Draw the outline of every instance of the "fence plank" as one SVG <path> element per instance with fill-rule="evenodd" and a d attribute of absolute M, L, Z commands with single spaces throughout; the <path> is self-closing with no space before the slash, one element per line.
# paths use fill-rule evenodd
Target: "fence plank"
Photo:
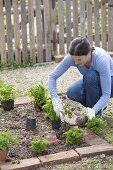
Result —
<path fill-rule="evenodd" d="M 37 33 L 37 49 L 38 57 L 37 58 L 38 62 L 43 62 L 43 51 L 42 47 L 43 41 L 43 34 L 42 36 L 43 32 L 42 24 L 42 20 L 41 17 L 42 19 L 41 8 L 41 0 L 35 0 L 36 6 L 36 19 Z"/>
<path fill-rule="evenodd" d="M 92 6 L 92 0 L 87 0 L 87 27 L 88 33 L 87 31 L 87 36 L 91 44 L 93 44 L 93 37 L 92 24 L 92 17 L 93 13 L 92 8 L 93 4 Z"/>
<path fill-rule="evenodd" d="M 4 0 L 5 4 L 4 11 L 3 10 L 3 0 L 0 0 L 0 38 L 0 51 L 1 63 L 12 63 L 15 59 L 16 63 L 20 63 L 27 64 L 29 60 L 28 50 L 33 58 L 33 63 L 40 62 L 51 61 L 53 55 L 62 54 L 67 53 L 65 49 L 69 46 L 72 36 L 75 37 L 79 35 L 85 36 L 87 35 L 90 42 L 94 42 L 96 46 L 100 46 L 101 41 L 103 48 L 112 52 L 113 50 L 113 40 L 112 36 L 113 32 L 113 21 L 112 23 L 113 17 L 113 0 L 52 0 L 19 0 L 21 1 L 15 0 Z M 12 24 L 13 14 L 14 12 L 14 39 L 13 36 L 13 29 Z M 56 13 L 58 10 L 58 24 L 56 18 Z M 35 43 L 35 37 L 34 31 L 37 35 L 36 39 L 37 41 Z M 13 52 L 13 47 L 15 47 L 15 58 Z M 34 22 L 36 22 L 36 29 L 34 29 Z M 6 17 L 6 30 L 4 23 Z M 34 56 L 36 55 L 35 50 L 37 50 L 37 57 Z M 12 1 L 13 8 L 11 8 L 11 3 Z M 8 51 L 8 58 L 7 55 L 7 49 Z M 109 7 L 107 6 L 109 1 Z M 20 26 L 19 21 L 21 24 L 21 29 Z M 22 56 L 20 55 L 22 50 Z M 29 42 L 29 37 L 30 39 L 30 45 Z M 34 7 L 32 6 L 34 2 Z M 107 33 L 109 34 L 107 38 Z M 108 33 L 107 31 L 108 27 Z"/>
<path fill-rule="evenodd" d="M 36 63 L 35 48 L 35 41 L 34 37 L 35 39 L 34 34 L 34 13 L 33 4 L 33 0 L 28 0 L 28 14 L 29 28 L 29 32 L 30 46 L 30 57 L 32 61 L 33 64 Z"/>
<path fill-rule="evenodd" d="M 78 35 L 78 0 L 72 0 L 73 12 L 73 38 L 77 37 Z"/>
<path fill-rule="evenodd" d="M 18 7 L 19 9 L 18 1 L 13 0 L 12 2 L 13 4 L 13 8 L 14 22 L 14 33 L 15 47 L 15 60 L 17 64 L 21 64 L 21 57 L 20 42 L 20 32 L 19 17 L 19 11 Z"/>
<path fill-rule="evenodd" d="M 108 49 L 109 51 L 113 51 L 113 0 L 108 0 Z"/>
<path fill-rule="evenodd" d="M 51 41 L 52 45 L 51 43 L 52 47 L 52 56 L 55 56 L 57 54 L 56 41 L 56 7 L 55 9 L 56 4 L 56 0 L 50 0 L 50 13 L 51 17 L 50 15 L 51 21 L 50 20 L 51 24 L 51 37 L 52 43 Z"/>
<path fill-rule="evenodd" d="M 28 48 L 27 44 L 28 46 L 27 41 L 27 23 L 26 8 L 26 1 L 24 0 L 19 1 L 21 2 L 21 22 L 22 36 L 22 43 L 23 57 L 23 64 L 27 64 L 28 62 Z"/>
<path fill-rule="evenodd" d="M 58 17 L 59 31 L 59 50 L 60 54 L 64 54 L 64 13 L 63 0 L 58 0 Z"/>
<path fill-rule="evenodd" d="M 9 1 L 5 0 L 6 15 L 6 23 L 7 37 L 7 41 L 8 55 L 8 63 L 10 64 L 14 62 L 13 49 L 13 44 L 12 40 L 13 36 L 12 38 L 12 33 L 13 29 L 12 31 L 11 15 L 11 0 L 7 0 Z"/>
<path fill-rule="evenodd" d="M 101 33 L 102 47 L 103 48 L 106 50 L 107 50 L 107 23 L 106 10 L 106 6 L 107 0 L 101 0 L 101 23 L 102 29 Z"/>
<path fill-rule="evenodd" d="M 83 36 L 85 36 L 85 0 L 80 0 L 80 34 Z"/>
<path fill-rule="evenodd" d="M 43 1 L 44 7 L 44 17 L 45 31 L 45 40 L 46 54 L 46 61 L 51 61 L 52 57 L 51 56 L 51 35 L 50 30 L 51 32 L 50 27 L 50 0 L 45 0 Z"/>
<path fill-rule="evenodd" d="M 6 64 L 7 63 L 6 50 L 5 35 L 4 21 L 3 8 L 3 0 L 0 0 L 0 47 L 1 59 L 1 63 Z"/>
<path fill-rule="evenodd" d="M 69 45 L 71 41 L 71 0 L 66 0 L 66 38 L 67 50 L 68 52 Z"/>
<path fill-rule="evenodd" d="M 95 25 L 94 23 L 95 29 L 95 44 L 96 46 L 100 46 L 100 22 L 99 9 L 99 2 L 100 1 L 96 0 L 94 2 L 94 21 Z"/>

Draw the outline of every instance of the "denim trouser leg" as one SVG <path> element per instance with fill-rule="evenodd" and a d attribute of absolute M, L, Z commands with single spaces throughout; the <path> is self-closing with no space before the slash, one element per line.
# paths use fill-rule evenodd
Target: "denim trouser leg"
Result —
<path fill-rule="evenodd" d="M 92 108 L 97 102 L 100 98 L 102 94 L 102 92 L 100 82 L 100 78 L 98 72 L 97 72 L 93 70 L 89 70 L 87 73 L 87 74 L 84 75 L 83 80 L 84 87 L 86 94 L 86 107 L 88 107 Z M 100 111 L 96 114 L 100 114 L 101 113 L 101 109 Z"/>
<path fill-rule="evenodd" d="M 100 80 L 99 75 L 96 71 L 90 70 L 83 76 L 83 79 L 81 79 L 75 82 L 71 85 L 69 87 L 67 92 L 67 96 L 72 100 L 76 101 L 80 103 L 86 107 L 88 107 L 92 108 L 97 102 L 101 96 L 102 94 L 100 83 Z M 98 112 L 99 113 L 102 111 Z"/>
<path fill-rule="evenodd" d="M 86 96 L 84 92 L 83 83 L 83 78 L 79 79 L 81 80 L 76 81 L 70 85 L 67 91 L 67 95 L 69 99 L 70 97 L 70 99 L 80 103 L 85 106 L 86 106 Z"/>
<path fill-rule="evenodd" d="M 111 98 L 113 98 L 113 75 L 111 78 Z"/>

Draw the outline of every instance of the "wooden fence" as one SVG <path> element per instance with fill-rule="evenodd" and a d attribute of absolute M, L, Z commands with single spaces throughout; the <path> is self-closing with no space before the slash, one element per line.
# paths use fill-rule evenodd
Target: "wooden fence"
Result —
<path fill-rule="evenodd" d="M 71 40 L 78 35 L 87 36 L 92 44 L 103 48 L 108 51 L 113 51 L 113 0 L 0 0 L 0 62 L 3 64 L 10 64 L 15 62 L 17 64 L 26 64 L 30 62 L 34 63 L 39 62 L 51 61 L 54 55 L 62 54 L 66 54 Z"/>

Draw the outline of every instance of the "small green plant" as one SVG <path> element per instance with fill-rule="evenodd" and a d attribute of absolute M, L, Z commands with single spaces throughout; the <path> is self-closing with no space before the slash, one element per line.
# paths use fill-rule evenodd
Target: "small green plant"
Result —
<path fill-rule="evenodd" d="M 3 100 L 7 101 L 12 100 L 15 98 L 15 92 L 12 85 L 4 83 L 0 84 L 0 99 Z"/>
<path fill-rule="evenodd" d="M 44 152 L 47 148 L 49 144 L 47 140 L 43 139 L 35 139 L 31 141 L 31 148 L 34 154 L 40 154 Z"/>
<path fill-rule="evenodd" d="M 71 110 L 70 112 L 70 110 L 66 104 L 63 106 L 64 111 L 64 115 L 65 114 L 70 118 L 72 118 L 73 114 Z"/>
<path fill-rule="evenodd" d="M 47 97 L 47 90 L 44 86 L 43 83 L 38 84 L 40 85 L 32 86 L 29 91 L 30 97 L 31 95 L 34 99 L 34 104 L 35 104 L 41 108 L 42 108 L 42 106 L 46 103 Z"/>
<path fill-rule="evenodd" d="M 73 128 L 69 130 L 64 133 L 66 136 L 66 144 L 72 144 L 70 145 L 74 144 L 78 144 L 78 145 L 82 143 L 83 142 L 83 138 L 84 134 L 83 130 L 82 130 L 79 128 Z"/>
<path fill-rule="evenodd" d="M 53 100 L 49 99 L 45 102 L 47 103 L 43 106 L 43 112 L 44 110 L 45 117 L 49 118 L 51 120 L 58 120 L 59 119 L 54 110 L 53 111 L 53 106 L 52 101 Z"/>
<path fill-rule="evenodd" d="M 86 124 L 87 128 L 90 128 L 93 132 L 98 133 L 102 131 L 102 130 L 106 125 L 106 120 L 105 122 L 102 118 L 98 117 L 94 117 L 96 118 L 89 119 Z"/>
<path fill-rule="evenodd" d="M 18 144 L 17 137 L 9 132 L 10 131 L 4 131 L 0 132 L 0 150 L 5 151 L 9 151 L 9 150 L 11 146 L 11 145 L 16 144 L 17 145 Z"/>

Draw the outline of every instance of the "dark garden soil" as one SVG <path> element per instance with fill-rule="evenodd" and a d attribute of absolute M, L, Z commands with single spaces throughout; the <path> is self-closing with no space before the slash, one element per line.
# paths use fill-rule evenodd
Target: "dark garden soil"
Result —
<path fill-rule="evenodd" d="M 34 156 L 30 148 L 30 143 L 32 139 L 37 138 L 43 137 L 44 133 L 52 130 L 51 123 L 52 122 L 44 117 L 44 113 L 42 111 L 38 111 L 34 108 L 34 104 L 32 103 L 28 103 L 30 104 L 27 104 L 15 106 L 14 110 L 8 111 L 3 111 L 1 108 L 0 119 L 0 131 L 4 130 L 8 130 L 17 136 L 19 142 L 19 146 L 17 147 L 13 146 L 8 156 L 8 160 L 11 161 L 15 159 L 22 159 L 29 158 Z M 60 138 L 60 142 L 53 144 L 49 145 L 49 146 L 46 153 L 43 154 L 50 154 L 62 151 L 70 150 L 70 149 L 78 147 L 82 147 L 76 145 L 70 146 L 65 143 L 65 138 Z M 31 116 L 36 117 L 37 126 L 35 131 L 32 131 L 26 130 L 26 121 L 28 116 Z M 77 114 L 80 112 L 81 108 L 82 107 L 75 102 L 70 101 L 63 96 L 63 101 L 69 105 L 71 110 Z M 56 131 L 57 134 L 60 134 L 58 133 L 60 130 L 64 131 L 69 129 L 71 127 L 65 125 L 63 122 L 61 125 L 61 129 Z M 86 142 L 81 145 L 83 146 L 87 146 Z"/>
<path fill-rule="evenodd" d="M 52 129 L 51 125 L 51 121 L 45 118 L 43 112 L 38 110 L 38 112 L 35 108 L 33 103 L 28 103 L 30 104 L 27 104 L 15 106 L 14 110 L 10 111 L 3 111 L 1 108 L 0 119 L 0 131 L 7 130 L 8 130 L 17 136 L 19 142 L 19 146 L 17 147 L 13 146 L 8 156 L 8 160 L 6 161 L 12 161 L 16 159 L 18 160 L 32 157 L 34 156 L 30 148 L 30 143 L 32 139 L 37 138 L 43 137 L 43 136 L 47 131 L 51 131 Z M 48 148 L 46 153 L 43 154 L 50 154 L 77 148 L 78 147 L 83 147 L 88 145 L 85 143 L 84 142 L 81 146 L 73 145 L 71 146 L 66 144 L 65 141 L 65 137 L 61 137 L 63 138 L 60 138 L 60 142 L 54 144 L 50 144 Z M 76 115 L 81 115 L 79 114 L 83 112 L 83 107 L 79 104 L 73 101 L 67 99 L 65 95 L 63 95 L 62 98 L 64 103 L 66 103 L 72 112 L 73 111 Z M 26 121 L 28 116 L 31 116 L 36 117 L 37 126 L 35 131 L 32 131 L 26 130 Z M 61 129 L 56 131 L 56 132 L 58 135 L 60 130 L 64 131 L 70 129 L 68 128 L 72 128 L 69 126 L 65 126 L 65 124 L 63 122 L 61 125 Z"/>

